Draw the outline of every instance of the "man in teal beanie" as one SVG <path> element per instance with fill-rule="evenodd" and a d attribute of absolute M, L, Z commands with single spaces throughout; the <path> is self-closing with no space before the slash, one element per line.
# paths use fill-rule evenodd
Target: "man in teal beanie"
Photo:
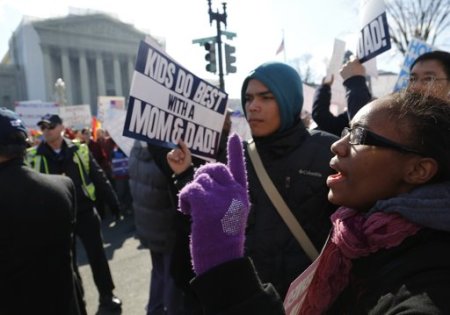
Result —
<path fill-rule="evenodd" d="M 328 165 L 332 156 L 330 146 L 337 138 L 330 134 L 320 131 L 308 131 L 299 118 L 303 103 L 302 81 L 295 69 L 283 63 L 271 62 L 262 65 L 253 70 L 243 82 L 241 103 L 252 133 L 253 140 L 246 142 L 244 147 L 251 208 L 248 217 L 245 239 L 244 254 L 251 257 L 262 281 L 272 283 L 283 299 L 287 291 L 290 283 L 311 264 L 311 260 L 294 237 L 266 193 L 258 178 L 257 173 L 248 154 L 249 144 L 254 143 L 264 166 L 273 183 L 319 253 L 327 237 L 331 225 L 329 217 L 336 208 L 327 201 L 326 177 L 334 172 Z M 168 153 L 168 162 L 178 179 L 188 177 L 188 168 L 192 172 L 190 151 L 184 143 L 180 141 L 180 148 Z"/>
<path fill-rule="evenodd" d="M 243 82 L 241 102 L 258 152 L 268 175 L 309 238 L 319 253 L 331 227 L 329 217 L 336 208 L 327 201 L 327 193 L 326 178 L 334 171 L 328 166 L 332 156 L 330 146 L 337 138 L 330 134 L 320 131 L 311 131 L 306 129 L 300 118 L 303 102 L 302 80 L 296 70 L 286 64 L 278 62 L 269 62 L 261 65 L 251 72 Z M 246 157 L 251 208 L 248 220 L 246 233 L 245 254 L 251 257 L 263 282 L 272 282 L 283 299 L 286 294 L 290 283 L 312 262 L 288 228 L 269 198 L 258 178 L 257 173 L 248 155 L 248 144 L 246 150 Z"/>
<path fill-rule="evenodd" d="M 280 131 L 288 129 L 299 119 L 303 104 L 303 91 L 301 78 L 293 68 L 285 64 L 276 62 L 270 62 L 260 66 L 250 73 L 244 81 L 241 92 L 241 102 L 243 107 L 245 107 L 246 98 L 245 96 L 247 87 L 251 79 L 256 79 L 268 87 L 277 101 L 280 112 L 281 122 Z M 245 108 L 244 109 L 244 113 L 246 113 Z"/>

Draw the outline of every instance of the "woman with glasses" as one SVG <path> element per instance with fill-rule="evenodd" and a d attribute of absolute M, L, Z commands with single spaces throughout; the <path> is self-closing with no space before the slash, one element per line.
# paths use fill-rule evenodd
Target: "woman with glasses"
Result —
<path fill-rule="evenodd" d="M 385 97 L 374 101 L 362 108 L 353 119 L 350 127 L 343 130 L 341 138 L 330 147 L 334 155 L 329 164 L 337 172 L 327 178 L 329 200 L 340 207 L 331 217 L 333 227 L 330 236 L 319 257 L 305 275 L 292 285 L 284 305 L 291 314 L 450 314 L 450 104 L 444 100 L 413 93 L 404 93 Z M 191 283 L 204 306 L 205 314 L 285 314 L 282 302 L 272 286 L 261 283 L 250 259 L 243 257 L 242 242 L 248 210 L 247 187 L 240 143 L 231 136 L 229 144 L 229 165 L 208 164 L 197 171 L 194 181 L 180 192 L 180 210 L 192 215 L 191 251 L 195 270 L 202 270 Z M 205 238 L 204 228 L 211 231 Z M 212 232 L 210 226 L 220 227 Z"/>

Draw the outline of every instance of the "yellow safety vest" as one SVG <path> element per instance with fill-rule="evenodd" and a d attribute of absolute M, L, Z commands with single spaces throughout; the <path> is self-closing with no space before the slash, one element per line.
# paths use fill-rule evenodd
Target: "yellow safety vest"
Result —
<path fill-rule="evenodd" d="M 90 170 L 89 155 L 89 149 L 86 144 L 73 141 L 73 143 L 79 148 L 74 153 L 73 161 L 77 164 L 82 182 L 82 187 L 83 191 L 87 197 L 93 201 L 96 201 L 95 186 L 91 181 L 88 174 Z M 49 174 L 48 163 L 46 157 L 42 155 L 37 154 L 37 147 L 32 147 L 27 150 L 27 157 L 25 161 L 28 166 L 32 168 L 38 172 Z"/>

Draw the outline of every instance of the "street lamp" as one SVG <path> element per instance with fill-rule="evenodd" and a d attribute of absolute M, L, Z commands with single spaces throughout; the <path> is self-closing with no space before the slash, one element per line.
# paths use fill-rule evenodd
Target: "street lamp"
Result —
<path fill-rule="evenodd" d="M 66 85 L 62 78 L 58 78 L 54 84 L 56 93 L 56 100 L 59 104 L 61 106 L 65 106 L 66 104 L 66 100 L 65 95 Z"/>

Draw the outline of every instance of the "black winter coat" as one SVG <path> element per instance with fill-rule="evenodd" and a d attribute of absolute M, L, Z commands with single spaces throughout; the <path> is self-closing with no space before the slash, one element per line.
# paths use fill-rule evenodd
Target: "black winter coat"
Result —
<path fill-rule="evenodd" d="M 23 165 L 22 159 L 15 159 L 0 164 L 0 314 L 16 315 L 21 314 L 33 314 L 66 315 L 79 314 L 79 307 L 85 308 L 77 303 L 75 291 L 71 249 L 72 248 L 76 206 L 74 185 L 68 177 L 40 174 Z"/>
<path fill-rule="evenodd" d="M 339 136 L 344 128 L 349 126 L 349 122 L 360 109 L 372 99 L 371 94 L 367 86 L 365 76 L 353 76 L 344 81 L 343 84 L 346 90 L 347 110 L 335 117 L 330 111 L 331 95 L 331 86 L 324 84 L 320 85 L 316 90 L 314 96 L 312 108 L 312 117 L 317 125 L 317 129 L 331 133 Z"/>
<path fill-rule="evenodd" d="M 372 96 L 370 92 L 366 83 L 366 78 L 363 76 L 357 75 L 359 76 L 353 76 L 344 81 L 343 84 L 346 90 L 347 109 L 349 120 L 351 120 L 362 107 L 372 100 Z"/>
<path fill-rule="evenodd" d="M 322 84 L 315 90 L 312 108 L 312 117 L 317 125 L 317 129 L 331 133 L 335 135 L 340 136 L 343 129 L 349 125 L 349 119 L 347 111 L 345 111 L 337 116 L 330 112 L 331 98 L 331 89 L 330 85 L 326 84 Z"/>
<path fill-rule="evenodd" d="M 147 145 L 143 146 L 139 141 L 135 141 L 129 157 L 129 177 L 130 189 L 133 199 L 134 216 L 137 235 L 143 246 L 148 247 L 151 251 L 161 253 L 170 253 L 173 248 L 175 236 L 174 218 L 177 206 L 174 202 L 171 193 L 168 180 L 156 164 L 154 159 L 147 148 Z"/>
<path fill-rule="evenodd" d="M 417 234 L 408 238 L 398 247 L 379 251 L 367 257 L 361 258 L 353 261 L 350 283 L 328 314 L 369 314 L 373 315 L 396 314 L 450 314 L 450 233 L 437 231 L 429 229 L 423 229 Z"/>
<path fill-rule="evenodd" d="M 384 315 L 403 314 L 446 315 L 450 313 L 450 233 L 437 231 L 429 229 L 424 229 L 415 235 L 409 237 L 398 246 L 390 249 L 381 250 L 364 258 L 353 260 L 350 283 L 327 313 L 327 315 Z M 195 278 L 192 285 L 204 308 L 204 315 L 245 315 L 249 314 L 268 315 L 284 315 L 282 300 L 270 284 L 264 286 L 260 281 L 250 260 L 243 258 L 222 264 Z"/>
<path fill-rule="evenodd" d="M 326 185 L 327 176 L 335 172 L 329 166 L 329 162 L 332 156 L 330 146 L 337 138 L 330 134 L 319 131 L 309 131 L 299 122 L 298 124 L 284 132 L 260 139 L 256 138 L 255 143 L 259 154 L 268 174 L 281 195 L 319 252 L 325 242 L 331 227 L 330 216 L 337 207 L 327 202 L 328 189 Z M 272 283 L 283 298 L 290 284 L 311 262 L 280 216 L 267 195 L 258 179 L 254 168 L 246 152 L 248 178 L 251 207 L 247 225 L 245 254 L 251 257 L 263 282 Z"/>

